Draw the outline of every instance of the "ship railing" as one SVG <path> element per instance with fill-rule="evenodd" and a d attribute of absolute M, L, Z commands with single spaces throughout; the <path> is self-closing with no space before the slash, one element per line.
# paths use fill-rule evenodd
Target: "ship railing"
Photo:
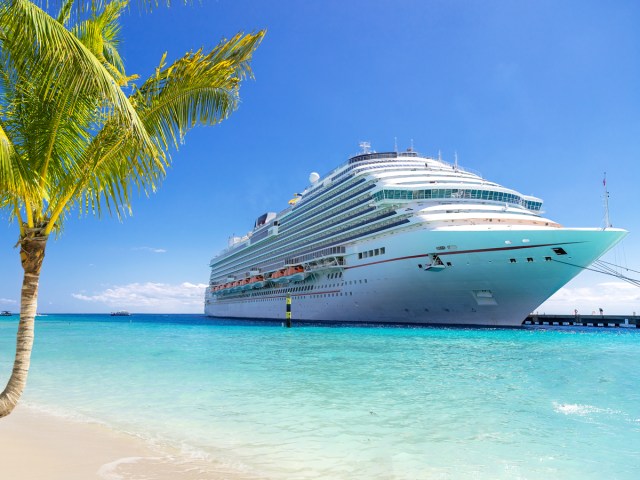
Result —
<path fill-rule="evenodd" d="M 335 246 L 322 249 L 291 258 L 285 259 L 285 264 L 289 265 L 293 265 L 305 263 L 325 257 L 334 256 L 346 253 L 346 247 L 342 246 Z"/>

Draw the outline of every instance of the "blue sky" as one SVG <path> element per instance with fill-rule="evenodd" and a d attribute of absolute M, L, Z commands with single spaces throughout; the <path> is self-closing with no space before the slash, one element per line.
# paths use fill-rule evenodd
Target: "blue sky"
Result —
<path fill-rule="evenodd" d="M 239 31 L 268 30 L 253 60 L 255 79 L 242 84 L 240 109 L 218 127 L 194 129 L 174 157 L 174 163 L 157 195 L 133 198 L 133 216 L 125 219 L 70 216 L 59 239 L 49 242 L 40 285 L 39 312 L 108 312 L 119 308 L 139 312 L 201 312 L 210 258 L 226 245 L 229 235 L 247 233 L 260 213 L 282 210 L 293 193 L 305 188 L 310 171 L 326 173 L 358 151 L 358 143 L 367 139 L 378 152 L 413 144 L 419 152 L 452 161 L 456 152 L 460 165 L 481 172 L 485 178 L 542 198 L 547 216 L 569 227 L 603 227 L 603 174 L 606 170 L 612 223 L 631 232 L 623 244 L 604 258 L 640 271 L 639 227 L 640 119 L 640 3 L 633 1 L 434 1 L 328 1 L 204 0 L 191 6 L 175 5 L 144 15 L 134 6 L 123 22 L 123 55 L 128 74 L 151 75 L 165 50 L 172 60 L 192 49 L 211 47 Z M 610 277 L 586 273 L 570 284 L 538 311 L 565 313 L 577 308 L 584 314 L 603 306 L 605 313 L 640 313 L 640 289 L 623 285 Z M 15 244 L 19 232 L 3 212 L 0 227 L 0 308 L 17 311 L 22 273 Z"/>

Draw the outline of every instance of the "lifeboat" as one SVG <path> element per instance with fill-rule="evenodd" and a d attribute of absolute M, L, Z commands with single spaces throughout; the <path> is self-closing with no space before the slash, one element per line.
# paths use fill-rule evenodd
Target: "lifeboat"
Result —
<path fill-rule="evenodd" d="M 262 288 L 265 284 L 266 283 L 264 279 L 263 275 L 258 275 L 250 277 L 248 284 L 249 288 Z"/>
<path fill-rule="evenodd" d="M 291 266 L 273 273 L 270 279 L 275 283 L 280 284 L 282 283 L 297 282 L 305 279 L 308 273 L 304 269 L 302 266 L 298 265 L 299 266 Z"/>
<path fill-rule="evenodd" d="M 306 278 L 307 274 L 302 266 L 298 265 L 298 266 L 289 267 L 287 274 L 287 278 L 292 282 L 296 282 L 304 280 Z"/>
<path fill-rule="evenodd" d="M 288 269 L 282 269 L 275 272 L 271 275 L 271 281 L 272 281 L 277 284 L 288 283 L 289 279 L 286 277 L 286 273 Z"/>

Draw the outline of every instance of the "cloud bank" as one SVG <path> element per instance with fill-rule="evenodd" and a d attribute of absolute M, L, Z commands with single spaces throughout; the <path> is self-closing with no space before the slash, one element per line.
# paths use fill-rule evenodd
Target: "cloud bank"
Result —
<path fill-rule="evenodd" d="M 605 314 L 626 314 L 631 315 L 634 311 L 640 315 L 640 288 L 629 283 L 618 281 L 600 283 L 595 285 L 582 287 L 563 287 L 536 310 L 540 313 L 549 313 L 572 314 L 576 308 L 582 314 L 597 313 L 599 308 L 603 308 Z"/>
<path fill-rule="evenodd" d="M 75 293 L 71 295 L 78 300 L 96 304 L 102 304 L 113 310 L 127 310 L 142 313 L 203 313 L 205 284 L 195 284 L 187 282 L 179 284 L 169 284 L 148 282 L 146 283 L 133 283 L 125 285 L 113 286 L 95 294 Z"/>

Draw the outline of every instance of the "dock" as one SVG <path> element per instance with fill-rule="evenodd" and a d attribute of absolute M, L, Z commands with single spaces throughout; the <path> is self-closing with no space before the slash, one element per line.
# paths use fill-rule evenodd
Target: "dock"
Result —
<path fill-rule="evenodd" d="M 524 320 L 523 325 L 571 326 L 588 327 L 625 328 L 640 328 L 640 317 L 636 315 L 579 315 L 539 314 L 531 314 Z"/>

